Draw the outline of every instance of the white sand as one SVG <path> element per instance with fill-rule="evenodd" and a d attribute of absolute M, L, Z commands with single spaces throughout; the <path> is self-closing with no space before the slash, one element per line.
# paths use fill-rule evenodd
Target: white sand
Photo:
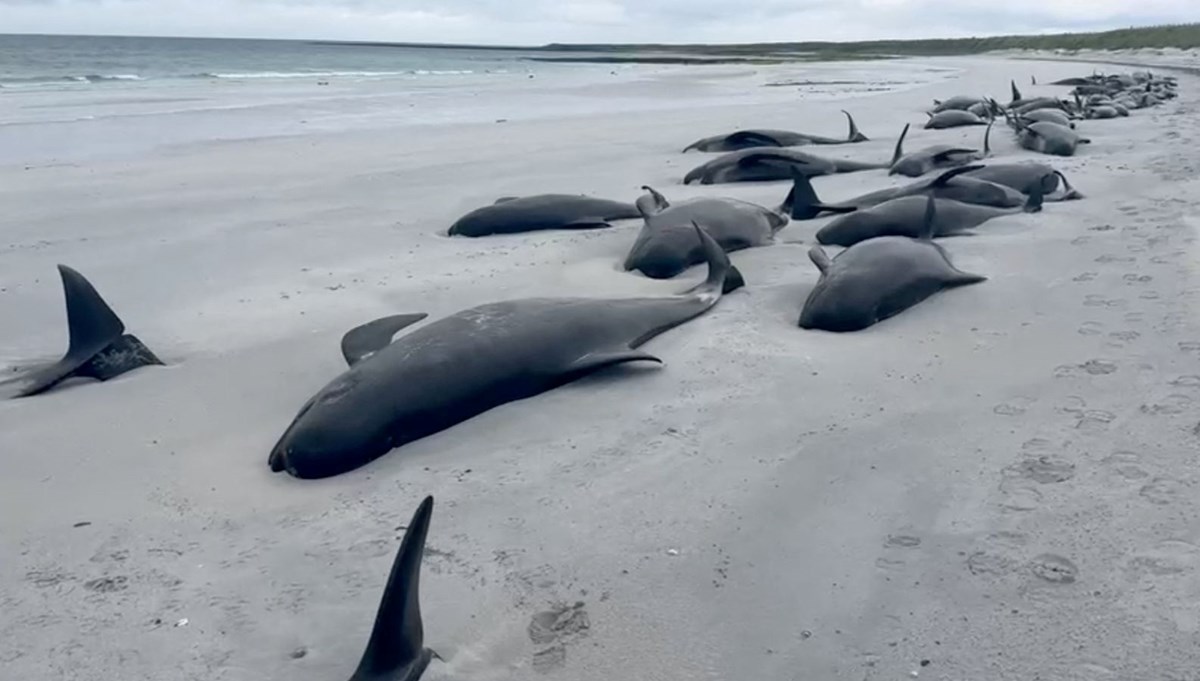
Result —
<path fill-rule="evenodd" d="M 1125 119 L 1081 123 L 1094 143 L 1075 159 L 1053 160 L 1089 198 L 986 224 L 978 237 L 944 241 L 960 268 L 990 276 L 989 282 L 943 294 L 865 332 L 843 335 L 801 331 L 794 323 L 817 273 L 804 254 L 821 220 L 787 226 L 778 245 L 733 254 L 749 283 L 707 315 L 649 343 L 665 367 L 613 371 L 481 416 L 336 479 L 307 483 L 268 471 L 266 453 L 305 399 L 343 368 L 336 343 L 348 327 L 383 314 L 423 310 L 436 317 L 491 300 L 542 294 L 617 296 L 681 290 L 703 273 L 657 283 L 616 270 L 639 225 L 629 222 L 609 231 L 452 240 L 437 234 L 461 213 L 501 195 L 573 190 L 632 200 L 647 182 L 672 199 L 721 194 L 776 205 L 786 185 L 679 187 L 679 178 L 707 155 L 677 153 L 695 138 L 740 126 L 787 127 L 835 135 L 844 129 L 837 110 L 848 107 L 872 142 L 817 153 L 884 160 L 904 122 L 921 123 L 931 97 L 1007 92 L 1007 85 L 1092 72 L 1080 64 L 957 59 L 922 62 L 962 70 L 953 80 L 895 93 L 829 101 L 721 106 L 200 144 L 128 158 L 0 167 L 0 365 L 54 357 L 66 346 L 57 261 L 79 268 L 170 367 L 143 369 L 105 384 L 84 384 L 0 405 L 0 656 L 4 680 L 347 679 L 363 649 L 401 526 L 426 492 L 437 498 L 422 587 L 427 643 L 451 662 L 431 666 L 429 678 L 688 679 L 880 679 L 1097 680 L 1182 678 L 1195 672 L 1200 619 L 1200 477 L 1195 462 L 1200 339 L 1195 241 L 1200 219 L 1196 150 L 1200 80 L 1180 77 L 1181 99 Z M 526 630 L 533 614 L 582 600 L 590 628 L 535 645 Z M 817 191 L 833 200 L 889 184 L 882 171 L 817 179 Z M 910 146 L 979 138 L 979 129 L 913 133 Z M 705 69 L 681 70 L 657 89 L 696 87 Z M 1032 159 L 998 129 L 998 160 Z M 756 97 L 762 73 L 743 77 L 748 98 Z"/>

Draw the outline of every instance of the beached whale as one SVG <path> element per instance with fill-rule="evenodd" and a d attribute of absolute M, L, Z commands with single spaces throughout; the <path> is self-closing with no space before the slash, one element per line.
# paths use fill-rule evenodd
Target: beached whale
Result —
<path fill-rule="evenodd" d="M 693 149 L 705 152 L 726 152 L 755 147 L 784 147 L 810 145 L 834 145 L 863 142 L 870 140 L 860 132 L 851 114 L 843 109 L 842 113 L 848 118 L 849 130 L 847 138 L 841 139 L 783 130 L 765 129 L 755 129 L 741 130 L 731 133 L 703 138 L 682 149 L 685 153 Z"/>
<path fill-rule="evenodd" d="M 943 290 L 986 281 L 984 276 L 964 272 L 954 267 L 945 251 L 932 241 L 935 228 L 935 197 L 927 196 L 922 234 L 917 239 L 901 236 L 883 236 L 855 243 L 831 259 L 819 245 L 809 250 L 809 257 L 821 272 L 819 279 L 804 303 L 799 320 L 800 328 L 842 332 L 859 331 L 898 314 Z"/>
<path fill-rule="evenodd" d="M 903 186 L 886 188 L 834 203 L 823 202 L 817 195 L 809 179 L 798 173 L 793 179 L 793 186 L 783 202 L 780 210 L 795 220 L 812 219 L 824 213 L 848 213 L 877 205 L 893 199 L 905 196 L 929 194 L 939 198 L 946 198 L 973 204 L 1005 208 L 1022 206 L 1027 200 L 1024 194 L 1007 186 L 965 175 L 970 172 L 985 166 L 979 165 L 967 165 L 948 170 L 931 179 L 914 182 Z"/>
<path fill-rule="evenodd" d="M 946 110 L 936 113 L 926 113 L 930 117 L 923 128 L 928 129 L 946 129 L 958 127 L 977 125 L 987 125 L 989 121 L 974 113 L 963 110 Z"/>
<path fill-rule="evenodd" d="M 1081 136 L 1071 128 L 1050 122 L 1036 122 L 1029 124 L 1024 124 L 1017 120 L 1014 126 L 1017 134 L 1018 143 L 1024 148 L 1046 154 L 1062 156 L 1073 156 L 1076 152 L 1078 145 L 1091 143 L 1091 139 Z"/>
<path fill-rule="evenodd" d="M 903 236 L 920 239 L 926 229 L 927 195 L 911 195 L 890 200 L 876 206 L 839 216 L 817 231 L 816 239 L 819 244 L 849 247 L 865 240 L 885 236 Z M 937 238 L 968 234 L 970 230 L 994 218 L 1021 213 L 1035 213 L 1042 210 L 1043 196 L 1037 184 L 1022 208 L 999 208 L 966 203 L 949 199 L 934 198 L 936 205 L 932 237 Z"/>
<path fill-rule="evenodd" d="M 993 124 L 990 120 L 984 132 L 983 151 L 967 147 L 951 145 L 933 145 L 908 154 L 903 154 L 903 143 L 910 126 L 906 124 L 896 145 L 889 175 L 901 174 L 910 177 L 918 177 L 932 171 L 955 167 L 983 159 L 990 155 L 990 133 Z"/>
<path fill-rule="evenodd" d="M 77 271 L 64 265 L 57 265 L 63 285 L 67 316 L 69 342 L 66 354 L 59 361 L 1 381 L 2 386 L 16 385 L 16 397 L 31 396 L 49 390 L 61 382 L 71 378 L 81 377 L 105 381 L 144 366 L 163 365 L 162 361 L 134 335 L 125 333 L 125 325 L 87 279 Z"/>
<path fill-rule="evenodd" d="M 864 162 L 840 159 L 828 159 L 795 149 L 774 147 L 755 147 L 721 155 L 689 171 L 684 178 L 684 185 L 698 181 L 703 184 L 786 180 L 791 178 L 794 172 L 800 172 L 810 176 L 826 175 L 887 168 L 891 164 Z"/>
<path fill-rule="evenodd" d="M 437 433 L 502 404 L 538 395 L 604 368 L 628 362 L 662 360 L 636 348 L 656 336 L 709 310 L 721 297 L 728 277 L 740 277 L 719 245 L 698 226 L 692 226 L 704 244 L 709 270 L 707 280 L 685 293 L 671 296 L 616 299 L 564 298 L 521 299 L 481 305 L 438 320 L 392 341 L 392 335 L 421 314 L 376 321 L 351 331 L 342 348 L 350 367 L 306 402 L 270 452 L 268 463 L 273 472 L 285 471 L 298 478 L 324 478 L 356 469 L 407 443 Z"/>
<path fill-rule="evenodd" d="M 1027 195 L 1033 194 L 1035 184 L 1039 186 L 1046 201 L 1061 201 L 1082 199 L 1083 195 L 1071 185 L 1064 174 L 1048 165 L 1034 162 L 1023 162 L 1007 164 L 989 164 L 968 172 L 965 176 L 984 180 L 1009 187 Z M 1063 192 L 1056 195 L 1061 180 Z"/>
<path fill-rule="evenodd" d="M 610 220 L 629 219 L 639 217 L 637 209 L 631 204 L 579 195 L 544 194 L 524 197 L 507 197 L 499 199 L 493 204 L 476 209 L 458 219 L 449 229 L 449 235 L 473 237 L 497 234 L 506 234 L 555 229 L 585 229 L 610 227 Z"/>
<path fill-rule="evenodd" d="M 788 223 L 788 218 L 782 214 L 752 203 L 730 198 L 698 198 L 672 204 L 656 190 L 646 186 L 647 194 L 637 201 L 646 222 L 622 265 L 626 271 L 636 270 L 651 278 L 670 278 L 690 267 L 705 261 L 704 245 L 698 237 L 693 225 L 698 223 L 727 253 L 743 249 L 772 243 L 776 232 Z"/>

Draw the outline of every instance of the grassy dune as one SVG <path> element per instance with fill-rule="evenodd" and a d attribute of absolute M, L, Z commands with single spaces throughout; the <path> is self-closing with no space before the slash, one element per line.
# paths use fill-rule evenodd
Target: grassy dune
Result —
<path fill-rule="evenodd" d="M 977 38 L 910 40 L 885 40 L 837 43 L 827 42 L 766 43 L 723 45 L 680 45 L 646 44 L 613 45 L 593 44 L 552 44 L 539 48 L 543 51 L 635 54 L 676 55 L 700 55 L 731 60 L 772 58 L 779 59 L 833 59 L 894 56 L 927 56 L 975 54 L 1001 50 L 1109 50 L 1147 48 L 1200 48 L 1200 23 L 1131 28 L 1089 33 L 1071 33 L 1040 35 L 1018 35 Z"/>

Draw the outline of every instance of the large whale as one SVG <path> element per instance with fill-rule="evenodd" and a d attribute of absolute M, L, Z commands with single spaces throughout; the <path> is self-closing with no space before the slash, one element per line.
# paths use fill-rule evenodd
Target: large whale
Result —
<path fill-rule="evenodd" d="M 707 280 L 687 292 L 672 296 L 617 299 L 559 298 L 520 299 L 478 306 L 438 320 L 391 342 L 392 334 L 422 318 L 422 314 L 384 318 L 352 330 L 343 341 L 343 353 L 350 367 L 308 400 L 272 449 L 268 458 L 269 468 L 301 478 L 324 478 L 356 469 L 406 443 L 431 435 L 500 405 L 543 393 L 606 367 L 636 361 L 662 361 L 637 348 L 648 340 L 709 310 L 720 299 L 728 277 L 739 276 L 721 247 L 697 225 L 692 226 L 703 243 L 709 268 Z"/>
<path fill-rule="evenodd" d="M 808 255 L 820 271 L 820 278 L 805 301 L 798 321 L 801 328 L 841 332 L 858 331 L 896 315 L 943 290 L 985 281 L 985 277 L 964 272 L 954 267 L 945 251 L 932 241 L 935 228 L 935 197 L 927 196 L 923 231 L 918 239 L 901 236 L 883 236 L 866 240 L 849 247 L 831 259 L 819 245 L 811 248 Z"/>
<path fill-rule="evenodd" d="M 964 175 L 1006 186 L 1028 195 L 1032 193 L 1035 184 L 1040 185 L 1043 196 L 1049 201 L 1061 201 L 1082 199 L 1083 195 L 1071 185 L 1063 173 L 1048 165 L 1034 162 L 1024 162 L 1005 164 L 990 164 L 970 171 Z M 1058 190 L 1061 179 L 1063 193 L 1053 195 Z"/>
<path fill-rule="evenodd" d="M 929 119 L 923 128 L 927 129 L 947 129 L 957 127 L 988 124 L 988 120 L 970 111 L 953 109 L 934 113 L 927 112 Z"/>
<path fill-rule="evenodd" d="M 507 197 L 499 199 L 493 204 L 476 209 L 458 219 L 448 230 L 448 234 L 475 237 L 496 234 L 505 234 L 554 229 L 581 229 L 610 227 L 609 220 L 637 218 L 639 214 L 636 208 L 631 204 L 579 195 L 544 194 L 524 197 Z"/>
<path fill-rule="evenodd" d="M 704 197 L 684 201 L 673 205 L 661 194 L 648 186 L 643 186 L 648 194 L 638 199 L 637 204 L 646 222 L 622 265 L 626 271 L 637 270 L 652 278 L 670 278 L 690 267 L 705 261 L 704 244 L 697 236 L 692 224 L 699 224 L 727 253 L 743 249 L 772 243 L 776 232 L 788 223 L 788 217 L 753 203 L 730 198 Z"/>
<path fill-rule="evenodd" d="M 839 216 L 818 230 L 815 236 L 818 244 L 848 247 L 865 240 L 885 236 L 921 237 L 926 229 L 928 196 L 912 195 L 890 200 L 876 206 Z M 936 208 L 934 216 L 932 237 L 936 238 L 968 234 L 970 230 L 992 219 L 1021 212 L 1034 213 L 1042 211 L 1043 198 L 1040 184 L 1035 184 L 1025 205 L 1020 208 L 999 208 L 961 202 L 950 199 L 934 198 Z"/>
<path fill-rule="evenodd" d="M 773 147 L 754 147 L 724 154 L 698 166 L 685 175 L 684 185 L 698 180 L 703 184 L 784 180 L 791 178 L 794 172 L 800 172 L 810 176 L 815 176 L 889 168 L 889 163 L 862 162 L 842 159 L 827 159 L 797 149 Z"/>
<path fill-rule="evenodd" d="M 833 145 L 864 142 L 870 140 L 860 132 L 853 118 L 849 112 L 842 110 L 848 120 L 850 130 L 846 139 L 840 139 L 783 130 L 765 129 L 753 129 L 741 130 L 731 133 L 703 138 L 682 149 L 685 153 L 693 149 L 705 152 L 729 152 L 754 147 L 784 147 L 810 145 Z"/>
<path fill-rule="evenodd" d="M 69 340 L 67 353 L 56 362 L 3 381 L 2 384 L 16 384 L 16 397 L 31 396 L 49 390 L 68 378 L 82 377 L 105 381 L 143 366 L 162 365 L 162 361 L 134 335 L 125 333 L 125 325 L 87 279 L 77 271 L 65 265 L 57 265 L 63 285 L 66 308 Z"/>
<path fill-rule="evenodd" d="M 918 181 L 905 185 L 878 190 L 836 203 L 825 203 L 817 195 L 809 179 L 800 173 L 793 177 L 793 186 L 784 200 L 780 210 L 795 220 L 812 219 L 824 213 L 847 213 L 877 205 L 890 200 L 906 196 L 927 194 L 973 204 L 1005 208 L 1011 208 L 1023 205 L 1027 199 L 1021 192 L 1004 185 L 964 175 L 985 166 L 977 165 L 967 165 L 948 170 L 931 179 Z"/>

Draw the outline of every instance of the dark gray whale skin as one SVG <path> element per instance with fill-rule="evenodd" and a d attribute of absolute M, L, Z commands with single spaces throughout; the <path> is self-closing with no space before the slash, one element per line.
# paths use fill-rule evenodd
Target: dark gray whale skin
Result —
<path fill-rule="evenodd" d="M 727 253 L 772 243 L 776 232 L 788 223 L 788 217 L 755 204 L 731 198 L 703 197 L 672 204 L 658 192 L 648 186 L 644 188 L 649 194 L 639 199 L 637 205 L 642 211 L 645 223 L 622 265 L 626 271 L 636 270 L 651 278 L 671 278 L 706 259 L 704 247 L 692 225 L 699 224 Z"/>
<path fill-rule="evenodd" d="M 800 172 L 810 176 L 817 176 L 888 168 L 890 164 L 823 158 L 797 149 L 774 147 L 754 147 L 725 154 L 698 166 L 687 173 L 683 184 L 690 184 L 698 180 L 703 184 L 786 180 L 791 178 L 794 172 Z"/>
<path fill-rule="evenodd" d="M 701 139 L 684 148 L 684 153 L 694 149 L 705 152 L 729 152 L 754 147 L 776 146 L 781 147 L 812 145 L 834 145 L 864 142 L 870 140 L 859 131 L 853 118 L 847 111 L 843 110 L 849 124 L 849 132 L 847 138 L 841 139 L 783 130 L 765 129 L 754 129 L 740 130 L 733 133 L 713 136 Z"/>
<path fill-rule="evenodd" d="M 58 269 L 62 281 L 68 322 L 68 350 L 60 360 L 0 382 L 0 386 L 17 385 L 15 397 L 28 397 L 48 391 L 67 379 L 81 377 L 105 381 L 142 367 L 163 364 L 161 360 L 134 335 L 125 333 L 125 325 L 87 279 L 73 268 L 59 264 Z"/>
<path fill-rule="evenodd" d="M 400 316 L 391 326 L 386 318 L 352 330 L 342 348 L 352 366 L 309 399 L 272 449 L 267 461 L 271 469 L 302 478 L 325 478 L 356 469 L 409 442 L 437 433 L 504 403 L 534 396 L 609 366 L 636 361 L 662 361 L 636 348 L 654 337 L 707 311 L 720 299 L 728 276 L 738 276 L 721 247 L 697 226 L 693 226 L 704 245 L 710 272 L 705 282 L 685 293 L 671 296 L 616 299 L 562 298 L 521 299 L 482 305 L 442 318 L 390 342 L 392 334 L 421 315 Z"/>
<path fill-rule="evenodd" d="M 900 236 L 883 236 L 865 240 L 846 249 L 831 260 L 819 245 L 809 250 L 809 257 L 822 273 L 805 302 L 798 321 L 801 328 L 840 332 L 859 331 L 892 317 L 943 290 L 985 281 L 985 277 L 960 271 L 950 261 L 945 251 L 931 240 L 935 218 L 935 197 L 926 198 L 927 205 L 924 231 L 919 239 Z"/>
<path fill-rule="evenodd" d="M 919 239 L 925 230 L 926 196 L 912 195 L 891 200 L 870 208 L 839 216 L 818 230 L 815 236 L 818 244 L 848 247 L 868 239 L 884 236 L 905 236 Z M 1034 213 L 1042 211 L 1043 196 L 1036 183 L 1024 207 L 1012 209 L 978 205 L 947 199 L 935 198 L 936 208 L 934 220 L 933 238 L 968 234 L 970 230 L 994 218 L 1023 212 Z"/>
<path fill-rule="evenodd" d="M 436 652 L 424 646 L 424 631 L 419 602 L 419 576 L 433 508 L 433 496 L 426 496 L 417 509 L 407 527 L 393 563 L 376 615 L 373 629 L 358 666 L 348 681 L 418 681 L 434 657 L 440 659 Z"/>
<path fill-rule="evenodd" d="M 1003 164 L 990 164 L 966 173 L 965 176 L 978 178 L 1009 187 L 1030 196 L 1034 184 L 1040 184 L 1044 199 L 1048 201 L 1061 201 L 1082 199 L 1083 195 L 1071 185 L 1064 174 L 1048 165 L 1030 162 Z M 1054 194 L 1059 188 L 1060 179 L 1063 191 L 1061 194 Z"/>
<path fill-rule="evenodd" d="M 479 208 L 458 219 L 448 230 L 449 235 L 475 237 L 497 234 L 508 234 L 551 229 L 581 229 L 610 227 L 609 220 L 637 218 L 640 214 L 632 204 L 584 196 L 557 194 L 543 194 L 525 197 L 504 198 L 491 205 Z"/>
<path fill-rule="evenodd" d="M 899 197 L 926 194 L 973 204 L 1005 208 L 1012 208 L 1023 205 L 1027 200 L 1024 194 L 1008 186 L 965 175 L 970 172 L 985 167 L 981 165 L 967 165 L 950 169 L 931 179 L 917 181 L 906 185 L 878 190 L 836 203 L 821 202 L 808 178 L 801 174 L 794 175 L 792 188 L 784 200 L 780 210 L 795 220 L 813 219 L 824 213 L 847 213 L 877 205 Z"/>

